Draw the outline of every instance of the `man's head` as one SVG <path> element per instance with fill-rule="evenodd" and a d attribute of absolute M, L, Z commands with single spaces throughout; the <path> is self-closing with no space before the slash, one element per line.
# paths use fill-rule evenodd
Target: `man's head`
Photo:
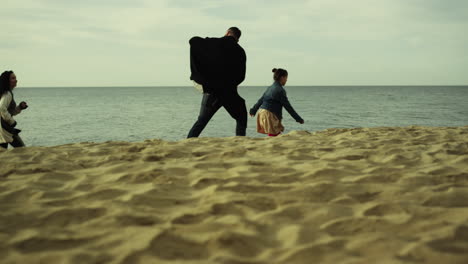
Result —
<path fill-rule="evenodd" d="M 241 30 L 239 28 L 235 27 L 232 27 L 228 29 L 225 36 L 229 36 L 234 37 L 238 42 L 241 36 Z"/>

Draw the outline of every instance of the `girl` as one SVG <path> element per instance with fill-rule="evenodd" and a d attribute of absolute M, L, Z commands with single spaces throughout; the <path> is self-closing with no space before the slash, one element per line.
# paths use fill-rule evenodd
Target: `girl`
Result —
<path fill-rule="evenodd" d="M 0 136 L 0 147 L 7 149 L 9 143 L 14 147 L 23 147 L 25 146 L 22 140 L 18 135 L 21 130 L 15 128 L 16 126 L 16 122 L 13 118 L 13 116 L 19 114 L 20 112 L 28 107 L 26 102 L 22 102 L 17 106 L 14 100 L 12 91 L 16 87 L 17 83 L 16 76 L 13 71 L 4 71 L 0 76 L 0 115 L 1 119 Z"/>
<path fill-rule="evenodd" d="M 254 117 L 260 107 L 257 118 L 257 132 L 264 134 L 268 134 L 268 136 L 277 136 L 283 132 L 285 127 L 281 124 L 282 116 L 282 108 L 284 107 L 289 113 L 298 123 L 303 124 L 304 120 L 298 115 L 289 102 L 284 86 L 287 82 L 288 78 L 288 72 L 283 69 L 275 69 L 272 70 L 274 74 L 274 82 L 266 91 L 258 101 L 250 110 L 250 116 Z"/>

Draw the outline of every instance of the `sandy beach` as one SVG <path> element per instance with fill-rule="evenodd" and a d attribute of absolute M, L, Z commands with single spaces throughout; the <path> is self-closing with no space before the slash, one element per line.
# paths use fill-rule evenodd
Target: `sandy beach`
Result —
<path fill-rule="evenodd" d="M 224 263 L 228 264 L 311 263 L 401 263 L 468 264 L 468 126 L 449 128 L 423 127 L 386 128 L 331 129 L 314 133 L 294 132 L 275 138 L 204 138 L 170 142 L 155 140 L 137 143 L 118 142 L 73 144 L 54 147 L 35 147 L 0 151 L 0 263 L 120 263 Z"/>

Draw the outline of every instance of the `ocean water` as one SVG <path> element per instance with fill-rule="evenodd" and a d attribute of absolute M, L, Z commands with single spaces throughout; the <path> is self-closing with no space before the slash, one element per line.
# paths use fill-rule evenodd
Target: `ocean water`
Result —
<path fill-rule="evenodd" d="M 27 101 L 30 107 L 16 118 L 23 139 L 28 146 L 47 146 L 83 142 L 128 141 L 142 141 L 148 139 L 180 140 L 184 139 L 197 117 L 202 95 L 192 87 L 146 87 L 140 88 L 126 87 L 86 88 L 19 88 L 15 89 L 16 102 Z M 468 86 L 427 86 L 393 87 L 389 86 L 341 87 L 286 87 L 288 96 L 294 108 L 307 121 L 303 125 L 296 123 L 285 110 L 283 121 L 286 131 L 299 130 L 317 131 L 329 128 L 340 128 L 419 125 L 426 126 L 468 126 Z M 234 135 L 235 122 L 222 107 L 201 135 L 203 137 L 228 137 Z M 238 92 L 244 97 L 249 108 L 257 101 L 267 87 L 241 87 Z M 249 117 L 247 136 L 264 137 L 256 132 L 256 120 Z"/>

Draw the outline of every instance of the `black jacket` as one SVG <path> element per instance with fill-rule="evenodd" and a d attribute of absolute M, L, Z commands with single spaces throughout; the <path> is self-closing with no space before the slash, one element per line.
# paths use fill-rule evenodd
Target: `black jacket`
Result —
<path fill-rule="evenodd" d="M 215 94 L 222 97 L 228 96 L 233 94 L 237 94 L 237 86 L 244 81 L 246 72 L 246 55 L 244 50 L 233 37 L 228 36 L 220 38 L 207 38 L 193 37 L 190 41 L 191 79 L 202 85 L 205 93 Z"/>

